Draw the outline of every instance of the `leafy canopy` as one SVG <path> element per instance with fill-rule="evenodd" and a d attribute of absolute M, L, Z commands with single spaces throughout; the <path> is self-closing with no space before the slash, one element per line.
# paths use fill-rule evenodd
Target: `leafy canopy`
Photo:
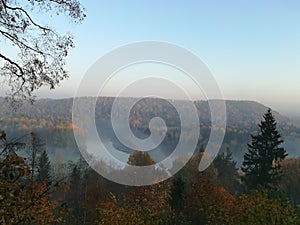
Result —
<path fill-rule="evenodd" d="M 52 13 L 57 15 L 64 14 L 75 22 L 80 22 L 85 18 L 84 10 L 78 0 L 31 0 L 27 1 L 7 0 L 0 0 L 0 40 L 6 45 L 12 46 L 17 53 L 17 57 L 10 56 L 8 52 L 4 52 L 0 49 L 0 74 L 10 90 L 7 94 L 13 99 L 27 99 L 34 100 L 33 92 L 43 86 L 47 86 L 53 89 L 63 80 L 68 77 L 67 71 L 65 69 L 65 61 L 70 49 L 74 46 L 73 41 L 73 37 L 69 34 L 61 34 L 51 27 L 47 25 L 40 24 L 34 17 L 35 13 Z"/>

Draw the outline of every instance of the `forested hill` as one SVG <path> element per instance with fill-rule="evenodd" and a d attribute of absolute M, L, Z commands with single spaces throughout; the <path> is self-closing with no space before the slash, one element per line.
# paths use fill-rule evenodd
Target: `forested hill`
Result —
<path fill-rule="evenodd" d="M 14 111 L 10 107 L 4 98 L 0 98 L 0 130 L 6 130 L 9 136 L 15 137 L 32 131 L 37 133 L 43 137 L 50 149 L 54 152 L 66 150 L 76 152 L 76 146 L 72 131 L 72 109 L 73 99 L 42 99 L 38 100 L 32 105 L 28 104 L 21 107 Z M 227 114 L 227 125 L 225 138 L 223 144 L 222 150 L 228 147 L 232 150 L 234 158 L 240 162 L 250 140 L 251 135 L 257 131 L 257 125 L 262 119 L 263 114 L 267 112 L 267 107 L 259 103 L 252 101 L 238 101 L 226 100 Z M 130 119 L 131 127 L 137 126 L 141 127 L 140 132 L 147 131 L 149 119 L 155 116 L 161 116 L 169 121 L 169 125 L 175 129 L 171 130 L 171 136 L 176 137 L 176 128 L 180 127 L 180 123 L 177 112 L 171 104 L 163 100 L 150 98 L 141 101 L 132 109 L 133 114 Z M 300 130 L 298 126 L 293 125 L 290 119 L 276 112 L 273 112 L 278 123 L 278 128 L 285 140 L 285 146 L 291 156 L 299 156 L 300 136 Z M 108 124 L 111 108 L 114 99 L 110 97 L 97 99 L 97 105 L 95 110 L 97 127 L 109 134 L 112 130 Z M 202 143 L 204 145 L 209 135 L 210 125 L 210 113 L 207 101 L 197 101 L 195 104 L 198 110 L 200 116 Z M 85 99 L 87 103 L 86 107 L 89 107 L 90 102 L 94 101 L 96 98 L 87 97 Z M 186 102 L 180 100 L 180 104 L 185 104 Z M 123 100 L 125 104 L 127 100 L 125 97 Z M 110 139 L 115 143 L 115 138 Z"/>
<path fill-rule="evenodd" d="M 73 99 L 72 98 L 62 99 L 38 99 L 33 105 L 29 104 L 23 105 L 15 110 L 11 108 L 4 98 L 0 98 L 0 117 L 2 124 L 8 118 L 30 118 L 38 120 L 41 119 L 46 119 L 57 125 L 63 120 L 71 120 Z M 248 129 L 256 126 L 261 120 L 263 114 L 267 111 L 267 107 L 255 101 L 244 101 L 226 100 L 227 114 L 227 125 L 230 127 L 236 127 L 242 129 Z M 99 99 L 97 105 L 96 114 L 105 116 L 110 110 L 114 98 L 108 97 Z M 205 124 L 209 122 L 210 118 L 210 114 L 207 101 L 197 101 L 195 103 L 200 113 L 200 121 Z M 295 126 L 290 119 L 276 112 L 273 112 L 279 125 L 293 130 Z M 151 110 L 150 105 L 165 104 L 161 101 L 157 102 L 157 99 L 149 99 L 143 103 L 147 106 L 147 110 Z M 94 98 L 86 98 L 88 102 L 94 101 Z M 155 113 L 155 109 L 152 109 L 152 113 Z M 164 105 L 168 109 L 169 105 Z"/>

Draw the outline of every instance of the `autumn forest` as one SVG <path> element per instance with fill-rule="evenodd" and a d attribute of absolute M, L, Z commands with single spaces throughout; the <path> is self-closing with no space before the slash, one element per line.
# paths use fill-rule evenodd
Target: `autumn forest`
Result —
<path fill-rule="evenodd" d="M 0 225 L 250 225 L 300 225 L 300 193 L 299 40 L 299 1 L 226 1 L 158 1 L 10 0 L 0 0 Z"/>
<path fill-rule="evenodd" d="M 243 117 L 243 108 L 252 106 L 254 110 L 248 111 L 247 118 L 258 116 L 259 126 L 249 120 L 242 120 L 247 125 L 234 125 L 235 120 L 229 117 L 228 132 L 232 134 L 225 137 L 220 153 L 205 171 L 199 173 L 198 166 L 201 158 L 205 156 L 205 147 L 210 129 L 208 117 L 202 119 L 200 140 L 193 156 L 181 170 L 168 180 L 147 186 L 134 187 L 117 184 L 104 178 L 92 169 L 81 156 L 72 133 L 73 128 L 70 116 L 71 99 L 63 100 L 42 100 L 32 105 L 24 105 L 21 109 L 8 117 L 3 106 L 1 111 L 2 119 L 0 123 L 3 128 L 1 136 L 1 192 L 0 199 L 2 220 L 4 224 L 254 224 L 299 224 L 298 203 L 300 199 L 298 172 L 300 168 L 298 158 L 289 157 L 290 148 L 282 148 L 285 138 L 293 137 L 297 141 L 298 128 L 284 117 L 256 103 L 250 102 L 227 102 L 228 110 L 236 112 L 236 117 Z M 147 134 L 147 126 L 143 125 L 152 115 L 159 115 L 161 110 L 167 110 L 167 120 L 172 129 L 168 130 L 163 147 L 149 152 L 141 152 L 137 150 L 130 150 L 118 143 L 110 130 L 103 122 L 110 114 L 112 99 L 98 99 L 96 123 L 100 133 L 105 126 L 108 139 L 115 143 L 115 148 L 128 154 L 127 164 L 141 166 L 153 164 L 167 155 L 177 142 L 178 122 L 169 105 L 163 101 L 155 99 L 145 99 L 137 104 L 136 109 L 132 111 L 131 126 L 133 131 Z M 110 166 L 109 174 L 116 177 L 121 176 L 120 169 L 126 172 L 126 168 L 116 168 L 104 161 L 99 161 L 97 166 L 105 171 Z M 271 146 L 267 153 L 261 147 L 265 140 Z M 206 110 L 205 102 L 196 103 L 201 112 Z M 174 168 L 182 162 L 179 157 L 173 161 Z M 158 169 L 152 173 L 162 174 L 168 171 Z M 138 109 L 145 108 L 143 116 Z M 278 126 L 273 114 L 278 118 Z M 136 179 L 133 177 L 128 175 L 128 179 Z M 86 132 L 81 131 L 83 138 Z M 258 171 L 254 168 L 265 168 Z M 2 99 L 4 107 L 6 101 Z M 270 161 L 264 160 L 268 156 Z"/>

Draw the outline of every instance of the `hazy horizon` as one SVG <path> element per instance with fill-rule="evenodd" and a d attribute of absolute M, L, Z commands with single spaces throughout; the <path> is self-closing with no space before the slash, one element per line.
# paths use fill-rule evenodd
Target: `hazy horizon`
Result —
<path fill-rule="evenodd" d="M 228 98 L 224 98 L 225 101 L 242 101 L 255 102 L 260 104 L 266 107 L 270 107 L 273 110 L 281 114 L 281 115 L 289 117 L 291 119 L 296 119 L 298 120 L 294 122 L 300 122 L 300 110 L 297 109 L 295 110 L 283 108 L 276 108 L 269 105 L 263 102 L 256 100 L 252 99 Z M 39 100 L 48 99 L 53 100 L 70 99 L 74 98 L 74 95 L 58 96 L 53 96 L 49 95 L 51 96 L 40 96 L 36 98 L 37 102 Z M 116 96 L 111 95 L 99 96 L 91 96 L 86 95 L 82 96 L 79 96 L 85 98 L 106 97 L 110 97 L 114 98 Z M 191 100 L 196 101 L 208 101 L 209 99 L 204 99 L 199 98 L 199 99 L 196 98 Z M 170 100 L 187 100 L 185 99 L 175 98 L 170 97 L 166 99 Z M 142 96 L 121 96 L 123 97 L 134 98 L 138 98 Z M 5 97 L 7 96 L 3 95 L 0 95 L 0 97 L 6 98 Z M 217 99 L 211 99 L 209 100 L 219 100 Z M 154 98 L 156 97 L 155 95 Z"/>
<path fill-rule="evenodd" d="M 81 25 L 71 24 L 62 16 L 51 16 L 38 14 L 34 16 L 37 20 L 56 28 L 60 32 L 70 31 L 74 36 L 75 48 L 71 50 L 66 62 L 66 66 L 70 76 L 69 80 L 62 82 L 60 87 L 52 91 L 44 88 L 35 93 L 38 97 L 56 98 L 71 97 L 75 95 L 78 85 L 90 67 L 101 57 L 112 50 L 129 43 L 147 40 L 155 40 L 174 44 L 182 47 L 197 55 L 210 70 L 223 94 L 225 99 L 257 101 L 286 115 L 300 116 L 300 93 L 299 89 L 300 79 L 300 31 L 299 27 L 300 15 L 300 1 L 269 1 L 263 2 L 255 0 L 250 2 L 238 2 L 234 1 L 218 2 L 193 1 L 188 4 L 181 2 L 158 2 L 137 1 L 127 2 L 83 2 L 87 16 Z M 2 43 L 0 45 L 10 57 L 15 55 L 14 49 Z M 117 88 L 122 84 L 123 80 L 129 79 L 127 71 L 120 73 L 121 79 L 115 83 Z M 179 81 L 169 69 L 168 74 L 170 81 Z M 140 72 L 145 73 L 145 69 L 135 70 L 136 77 Z M 170 92 L 176 99 L 176 92 Z M 4 90 L 2 85 L 0 93 Z M 199 93 L 195 93 L 196 98 Z"/>

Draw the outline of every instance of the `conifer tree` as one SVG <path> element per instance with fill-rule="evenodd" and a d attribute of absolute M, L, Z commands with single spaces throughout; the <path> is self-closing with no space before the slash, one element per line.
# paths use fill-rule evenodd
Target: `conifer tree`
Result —
<path fill-rule="evenodd" d="M 259 133 L 256 135 L 252 135 L 252 140 L 250 144 L 248 144 L 248 152 L 244 156 L 244 161 L 242 166 L 242 170 L 245 174 L 244 179 L 245 184 L 248 189 L 264 188 L 273 188 L 281 177 L 281 172 L 280 163 L 287 155 L 286 151 L 281 145 L 283 142 L 281 136 L 277 130 L 277 123 L 275 119 L 272 114 L 271 109 L 268 109 L 267 113 L 264 115 L 264 119 L 259 125 Z"/>
<path fill-rule="evenodd" d="M 49 180 L 50 179 L 51 165 L 47 152 L 44 150 L 41 154 L 38 165 L 38 170 L 37 181 Z"/>
<path fill-rule="evenodd" d="M 230 149 L 228 148 L 227 147 L 226 151 L 221 153 L 215 158 L 213 163 L 215 167 L 218 171 L 218 180 L 221 185 L 232 194 L 236 194 L 239 190 L 240 186 L 240 178 L 238 173 L 238 169 L 236 165 L 237 164 L 233 159 L 232 153 Z"/>

